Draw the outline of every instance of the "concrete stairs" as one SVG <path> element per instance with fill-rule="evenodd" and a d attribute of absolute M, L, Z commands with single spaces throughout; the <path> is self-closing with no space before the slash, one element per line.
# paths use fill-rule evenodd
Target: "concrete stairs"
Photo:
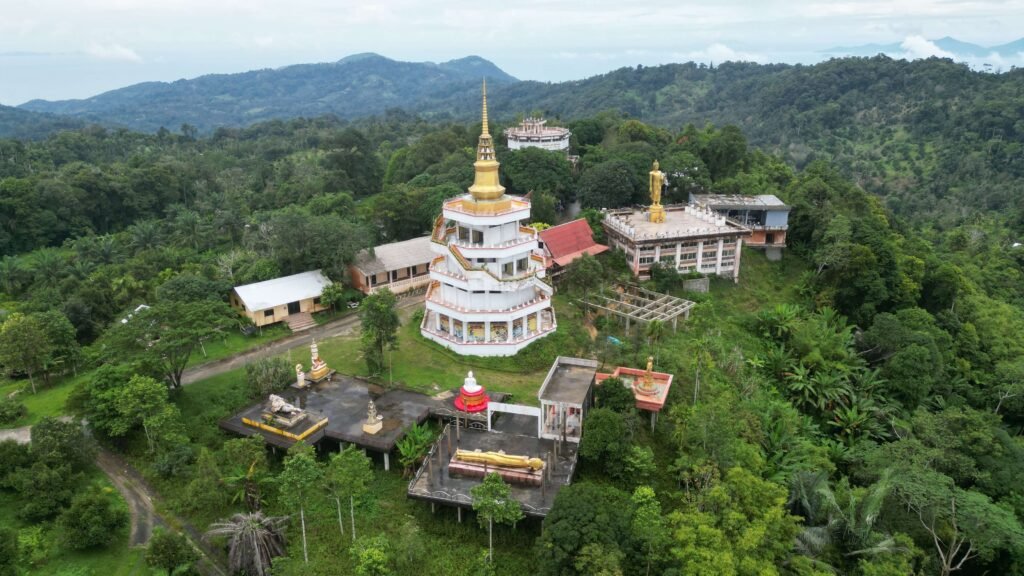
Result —
<path fill-rule="evenodd" d="M 299 312 L 301 313 L 292 314 L 286 317 L 285 322 L 293 333 L 309 329 L 317 325 L 309 312 Z"/>

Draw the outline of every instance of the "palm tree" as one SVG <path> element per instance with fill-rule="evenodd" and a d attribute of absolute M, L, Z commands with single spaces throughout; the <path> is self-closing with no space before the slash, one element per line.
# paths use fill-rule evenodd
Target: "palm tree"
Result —
<path fill-rule="evenodd" d="M 664 322 L 660 320 L 652 320 L 647 325 L 645 331 L 649 346 L 655 347 L 655 361 L 657 361 L 658 351 L 657 346 L 661 338 L 665 335 L 666 329 Z"/>
<path fill-rule="evenodd" d="M 273 479 L 262 466 L 258 466 L 258 462 L 254 461 L 250 466 L 233 470 L 228 476 L 222 478 L 222 482 L 233 490 L 232 503 L 244 502 L 250 511 L 255 512 L 260 510 L 264 500 L 262 494 L 261 487 L 271 484 Z"/>
<path fill-rule="evenodd" d="M 285 555 L 285 528 L 288 518 L 265 516 L 260 512 L 234 514 L 229 520 L 212 523 L 204 536 L 204 540 L 226 536 L 229 550 L 229 570 L 233 573 L 243 572 L 252 576 L 269 576 L 272 558 Z"/>
<path fill-rule="evenodd" d="M 0 263 L 0 286 L 7 295 L 14 296 L 16 292 L 20 290 L 26 271 L 20 260 L 12 256 L 4 256 Z"/>
<path fill-rule="evenodd" d="M 157 221 L 151 220 L 143 220 L 136 223 L 129 227 L 130 241 L 131 246 L 137 251 L 140 251 L 152 248 L 156 248 L 160 242 L 160 225 Z"/>
<path fill-rule="evenodd" d="M 60 249 L 54 248 L 45 248 L 34 251 L 29 257 L 29 267 L 33 275 L 33 282 L 42 287 L 56 287 L 65 274 L 67 267 L 67 259 Z"/>
<path fill-rule="evenodd" d="M 805 527 L 797 537 L 796 546 L 798 551 L 818 562 L 832 547 L 848 558 L 893 553 L 901 550 L 890 534 L 875 531 L 886 498 L 891 490 L 891 470 L 885 470 L 877 481 L 862 492 L 851 490 L 845 477 L 840 481 L 838 490 L 834 491 L 825 472 L 801 472 L 794 475 L 790 483 L 789 507 L 791 512 L 804 518 Z"/>
<path fill-rule="evenodd" d="M 785 342 L 794 328 L 799 322 L 803 311 L 801 307 L 793 304 L 783 303 L 777 305 L 771 309 L 763 310 L 756 317 L 762 333 L 779 341 Z"/>

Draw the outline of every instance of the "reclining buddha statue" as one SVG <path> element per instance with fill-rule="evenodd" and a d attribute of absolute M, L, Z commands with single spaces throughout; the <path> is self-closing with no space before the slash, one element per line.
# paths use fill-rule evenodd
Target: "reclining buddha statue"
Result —
<path fill-rule="evenodd" d="M 506 454 L 502 451 L 494 452 L 493 451 L 483 452 L 478 449 L 473 451 L 457 449 L 454 457 L 459 461 L 512 468 L 529 468 L 536 471 L 544 468 L 544 462 L 539 458 L 530 458 L 526 456 L 514 455 L 510 455 Z"/>

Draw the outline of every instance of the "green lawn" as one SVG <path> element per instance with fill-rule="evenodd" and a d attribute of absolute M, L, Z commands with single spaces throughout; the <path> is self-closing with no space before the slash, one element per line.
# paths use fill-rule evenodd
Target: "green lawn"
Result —
<path fill-rule="evenodd" d="M 33 561 L 29 560 L 27 551 L 23 549 L 22 576 L 149 576 L 160 573 L 151 570 L 144 564 L 144 549 L 128 547 L 128 528 L 117 535 L 116 541 L 104 549 L 85 551 L 75 551 L 66 549 L 59 543 L 58 530 L 52 521 L 37 523 L 21 521 L 17 516 L 20 503 L 17 493 L 0 489 L 0 526 L 18 531 L 24 539 L 38 529 L 35 540 L 39 543 Z M 124 507 L 123 501 L 99 469 L 93 469 L 84 484 L 95 483 L 113 492 Z"/>
<path fill-rule="evenodd" d="M 223 339 L 214 339 L 204 342 L 203 347 L 197 348 L 189 359 L 188 366 L 192 366 L 224 358 L 238 353 L 285 337 L 291 334 L 290 330 L 282 323 L 277 323 L 263 328 L 250 336 L 246 336 L 237 331 L 229 332 Z M 205 347 L 205 356 L 202 352 Z"/>
<path fill-rule="evenodd" d="M 536 404 L 536 393 L 542 382 L 547 370 L 515 372 L 500 371 L 481 367 L 471 359 L 458 356 L 426 341 L 419 334 L 418 325 L 409 323 L 401 327 L 398 349 L 390 353 L 391 373 L 382 375 L 377 379 L 386 384 L 391 381 L 400 386 L 430 394 L 460 386 L 465 378 L 468 371 L 472 370 L 479 383 L 489 390 L 513 393 L 517 402 Z M 360 350 L 360 340 L 358 336 L 347 336 L 324 341 L 319 346 L 321 357 L 342 374 L 367 376 L 368 372 Z"/>
<path fill-rule="evenodd" d="M 64 414 L 65 405 L 68 398 L 79 382 L 83 382 L 88 375 L 83 373 L 76 377 L 67 377 L 55 379 L 54 383 L 47 387 L 42 384 L 41 380 L 37 381 L 37 393 L 33 394 L 28 381 L 3 381 L 0 385 L 0 396 L 5 397 L 18 389 L 22 391 L 15 397 L 29 409 L 27 415 L 13 423 L 0 428 L 11 427 L 17 427 L 34 424 L 44 417 L 51 416 L 58 416 Z"/>

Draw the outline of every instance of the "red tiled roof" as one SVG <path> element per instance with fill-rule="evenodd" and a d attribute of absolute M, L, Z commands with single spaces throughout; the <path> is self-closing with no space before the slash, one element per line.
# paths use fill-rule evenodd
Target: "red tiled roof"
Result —
<path fill-rule="evenodd" d="M 587 254 L 591 256 L 599 254 L 608 250 L 608 247 L 600 244 L 595 244 L 584 249 L 557 258 L 553 258 L 552 261 L 559 266 L 566 266 L 583 254 Z"/>
<path fill-rule="evenodd" d="M 607 247 L 594 242 L 591 229 L 586 220 L 582 218 L 543 230 L 539 234 L 547 252 L 554 261 L 560 265 L 566 265 L 584 252 L 592 255 L 605 251 Z"/>

